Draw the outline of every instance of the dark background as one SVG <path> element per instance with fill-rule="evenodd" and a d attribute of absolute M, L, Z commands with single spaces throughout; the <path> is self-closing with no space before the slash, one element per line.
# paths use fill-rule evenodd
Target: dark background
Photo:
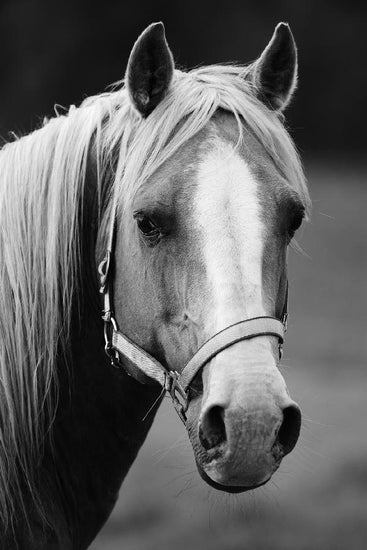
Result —
<path fill-rule="evenodd" d="M 247 62 L 257 58 L 269 39 L 276 23 L 282 19 L 289 22 L 299 45 L 300 83 L 297 99 L 289 110 L 288 119 L 299 146 L 307 155 L 334 156 L 341 152 L 356 156 L 365 152 L 365 91 L 367 83 L 366 54 L 367 3 L 342 0 L 283 0 L 275 1 L 257 0 L 187 1 L 137 0 L 128 2 L 121 0 L 88 1 L 78 0 L 3 0 L 0 4 L 0 135 L 6 136 L 8 130 L 28 131 L 37 123 L 38 117 L 53 114 L 53 104 L 67 105 L 80 102 L 83 97 L 103 91 L 106 86 L 122 78 L 131 47 L 139 33 L 152 21 L 163 20 L 166 26 L 167 36 L 178 65 L 187 67 L 230 60 Z"/>
<path fill-rule="evenodd" d="M 144 27 L 153 21 L 164 20 L 167 37 L 179 67 L 225 61 L 250 62 L 261 53 L 279 20 L 289 21 L 299 48 L 300 86 L 286 119 L 303 157 L 314 204 L 311 222 L 304 227 L 299 238 L 304 253 L 290 253 L 290 323 L 282 369 L 293 397 L 301 404 L 304 422 L 299 443 L 269 484 L 254 492 L 232 497 L 209 489 L 198 476 L 187 437 L 169 402 L 164 402 L 151 433 L 122 488 L 120 499 L 109 521 L 93 545 L 93 550 L 188 550 L 365 550 L 367 538 L 367 264 L 366 99 L 367 69 L 366 56 L 367 2 L 281 0 L 180 2 L 106 1 L 3 0 L 0 4 L 0 135 L 7 140 L 10 129 L 23 134 L 39 123 L 44 115 L 53 115 L 53 104 L 77 104 L 86 96 L 101 92 L 110 84 L 122 78 L 132 44 Z"/>

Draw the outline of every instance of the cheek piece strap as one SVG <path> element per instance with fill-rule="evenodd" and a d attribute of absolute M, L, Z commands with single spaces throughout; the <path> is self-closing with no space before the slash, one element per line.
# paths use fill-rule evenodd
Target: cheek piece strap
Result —
<path fill-rule="evenodd" d="M 269 316 L 263 316 L 246 319 L 228 326 L 213 336 L 202 345 L 184 367 L 179 372 L 170 370 L 121 332 L 113 315 L 111 263 L 114 240 L 114 223 L 108 240 L 106 256 L 99 265 L 98 270 L 100 285 L 100 290 L 103 300 L 103 311 L 102 317 L 104 325 L 105 351 L 113 366 L 124 369 L 131 376 L 143 384 L 153 384 L 158 383 L 171 397 L 175 408 L 182 422 L 186 424 L 186 413 L 188 406 L 190 385 L 198 372 L 213 358 L 222 351 L 240 341 L 251 339 L 261 336 L 273 336 L 278 338 L 279 355 L 281 359 L 285 332 L 287 327 L 288 282 L 287 284 L 285 301 L 281 319 Z"/>

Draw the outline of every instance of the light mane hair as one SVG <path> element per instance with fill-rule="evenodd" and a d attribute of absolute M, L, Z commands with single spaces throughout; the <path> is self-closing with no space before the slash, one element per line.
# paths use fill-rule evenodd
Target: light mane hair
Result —
<path fill-rule="evenodd" d="M 5 145 L 0 153 L 0 473 L 0 519 L 5 527 L 20 510 L 27 516 L 20 479 L 26 480 L 28 491 L 40 516 L 48 514 L 43 510 L 37 476 L 37 472 L 57 408 L 57 357 L 61 350 L 67 350 L 72 311 L 78 294 L 81 218 L 87 167 L 92 151 L 95 156 L 97 194 L 101 197 L 107 173 L 112 174 L 113 181 L 108 200 L 100 214 L 100 241 L 104 240 L 113 202 L 117 201 L 123 213 L 131 202 L 137 189 L 186 142 L 204 127 L 219 108 L 235 115 L 241 140 L 243 119 L 259 139 L 290 186 L 296 191 L 307 208 L 310 202 L 301 164 L 293 144 L 277 113 L 270 110 L 256 98 L 256 91 L 247 76 L 249 67 L 229 65 L 204 67 L 187 72 L 176 71 L 169 91 L 165 98 L 147 118 L 143 119 L 131 104 L 124 84 L 120 83 L 116 90 L 86 99 L 79 108 L 71 107 L 68 112 L 47 121 L 41 128 L 26 136 Z"/>

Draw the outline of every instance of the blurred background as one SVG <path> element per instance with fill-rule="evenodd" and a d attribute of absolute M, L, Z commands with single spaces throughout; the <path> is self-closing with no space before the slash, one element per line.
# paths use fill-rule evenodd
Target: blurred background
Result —
<path fill-rule="evenodd" d="M 279 20 L 289 21 L 299 47 L 300 83 L 296 97 L 287 112 L 287 123 L 303 157 L 314 204 L 312 220 L 302 231 L 299 240 L 304 252 L 290 252 L 290 320 L 283 370 L 291 392 L 304 411 L 304 424 L 299 445 L 284 462 L 270 484 L 254 492 L 236 496 L 215 493 L 198 477 L 186 434 L 168 401 L 163 404 L 149 437 L 122 488 L 121 497 L 108 523 L 93 544 L 92 550 L 142 549 L 239 550 L 355 550 L 367 548 L 367 242 L 366 89 L 367 85 L 366 52 L 367 3 L 358 1 L 228 0 L 222 3 L 187 0 L 183 2 L 106 0 L 102 1 L 0 0 L 0 136 L 7 141 L 10 130 L 23 134 L 36 126 L 43 117 L 53 115 L 54 104 L 78 104 L 84 97 L 103 91 L 106 86 L 122 78 L 132 44 L 140 32 L 152 21 L 164 20 L 167 36 L 178 66 L 188 67 L 222 61 L 250 62 L 261 53 Z"/>

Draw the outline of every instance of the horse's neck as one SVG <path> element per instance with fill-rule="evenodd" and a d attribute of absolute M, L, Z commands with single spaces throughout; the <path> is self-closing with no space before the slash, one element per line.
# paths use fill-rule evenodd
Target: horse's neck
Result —
<path fill-rule="evenodd" d="M 69 372 L 63 368 L 60 378 L 60 400 L 54 427 L 54 433 L 57 479 L 51 480 L 61 490 L 68 522 L 80 542 L 72 548 L 84 548 L 92 540 L 107 518 L 115 503 L 120 486 L 145 438 L 154 417 L 154 411 L 143 421 L 144 416 L 159 395 L 159 391 L 140 384 L 124 373 L 109 365 L 103 349 L 103 329 L 95 311 L 90 311 L 91 307 L 85 304 L 82 313 L 82 324 L 73 331 L 72 352 L 72 364 Z M 45 467 L 49 472 L 53 471 L 46 462 Z M 74 514 L 69 513 L 73 507 Z"/>
<path fill-rule="evenodd" d="M 143 422 L 144 417 L 159 393 L 148 387 L 143 386 L 125 374 L 110 366 L 103 351 L 103 337 L 100 326 L 95 323 L 88 322 L 74 341 L 73 365 L 70 386 L 66 378 L 62 381 L 63 387 L 59 411 L 54 428 L 57 462 L 61 484 L 66 493 L 66 503 L 75 502 L 76 522 L 82 543 L 81 547 L 92 540 L 110 513 L 117 497 L 120 486 L 145 438 L 153 420 L 154 412 Z"/>

